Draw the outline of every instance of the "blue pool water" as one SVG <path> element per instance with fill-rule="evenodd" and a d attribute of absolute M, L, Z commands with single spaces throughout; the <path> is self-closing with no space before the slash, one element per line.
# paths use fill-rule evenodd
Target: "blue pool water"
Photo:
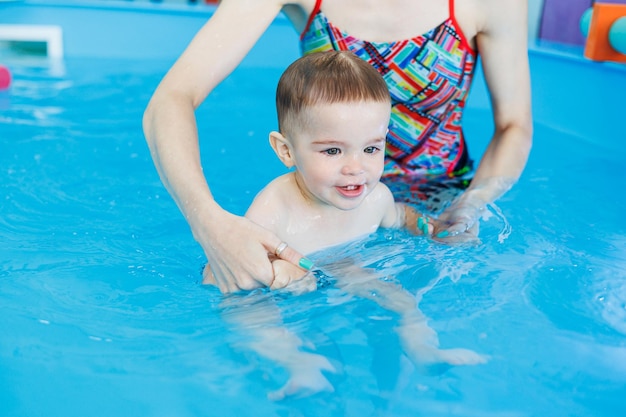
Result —
<path fill-rule="evenodd" d="M 382 231 L 362 241 L 314 257 L 322 267 L 347 258 L 359 266 L 372 268 L 421 299 L 420 308 L 439 337 L 442 348 L 467 348 L 490 357 L 486 364 L 440 368 L 425 372 L 416 368 L 403 352 L 396 334 L 398 317 L 369 300 L 348 296 L 334 284 L 300 296 L 259 292 L 223 298 L 217 290 L 198 284 L 204 257 L 177 208 L 160 183 L 141 133 L 141 115 L 150 95 L 170 63 L 161 60 L 67 59 L 63 68 L 9 62 L 15 80 L 10 91 L 0 93 L 0 415 L 8 417 L 41 416 L 208 416 L 219 415 L 302 416 L 623 416 L 626 412 L 626 237 L 623 188 L 626 151 L 622 141 L 599 141 L 537 123 L 533 152 L 523 177 L 482 223 L 481 244 L 474 246 L 445 246 L 399 232 Z M 273 91 L 281 69 L 249 67 L 239 68 L 198 111 L 206 175 L 219 202 L 227 209 L 242 215 L 256 192 L 283 169 L 267 145 L 267 132 L 275 127 Z M 246 348 L 246 336 L 227 319 L 234 303 L 279 305 L 284 326 L 310 344 L 306 349 L 325 356 L 338 372 L 326 374 L 336 391 L 273 403 L 266 395 L 286 382 L 286 370 Z M 473 137 L 486 137 L 490 131 L 487 109 L 470 108 L 465 121 Z M 476 158 L 482 144 L 469 138 Z"/>

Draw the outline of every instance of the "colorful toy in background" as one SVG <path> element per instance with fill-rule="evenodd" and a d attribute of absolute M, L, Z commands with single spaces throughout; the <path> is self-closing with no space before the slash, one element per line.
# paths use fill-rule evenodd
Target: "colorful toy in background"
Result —
<path fill-rule="evenodd" d="M 0 91 L 8 89 L 10 87 L 12 78 L 11 73 L 8 68 L 2 65 L 0 65 Z"/>
<path fill-rule="evenodd" d="M 586 10 L 583 14 L 580 20 L 580 28 L 583 34 L 586 38 L 584 54 L 586 58 L 599 61 L 609 61 L 626 63 L 626 5 L 620 4 L 612 4 L 595 2 L 593 7 Z"/>

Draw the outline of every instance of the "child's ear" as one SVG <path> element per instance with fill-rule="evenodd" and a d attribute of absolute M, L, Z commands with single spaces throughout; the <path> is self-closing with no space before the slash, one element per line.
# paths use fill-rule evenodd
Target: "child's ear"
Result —
<path fill-rule="evenodd" d="M 291 146 L 287 138 L 284 137 L 280 132 L 272 131 L 269 136 L 269 141 L 271 146 L 280 160 L 281 160 L 286 167 L 289 168 L 293 167 L 295 164 L 292 153 Z"/>

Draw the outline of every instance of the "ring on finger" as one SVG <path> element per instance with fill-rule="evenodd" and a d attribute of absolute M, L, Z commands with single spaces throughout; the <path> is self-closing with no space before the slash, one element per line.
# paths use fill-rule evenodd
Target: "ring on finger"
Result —
<path fill-rule="evenodd" d="M 274 252 L 274 254 L 278 257 L 280 257 L 281 253 L 288 247 L 288 244 L 285 242 L 281 242 L 276 248 Z"/>

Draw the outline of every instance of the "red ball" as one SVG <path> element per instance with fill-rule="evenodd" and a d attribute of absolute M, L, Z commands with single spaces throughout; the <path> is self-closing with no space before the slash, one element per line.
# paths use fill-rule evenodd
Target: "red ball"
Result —
<path fill-rule="evenodd" d="M 9 70 L 9 69 L 4 66 L 0 65 L 0 90 L 7 89 L 8 89 L 11 83 L 11 74 Z"/>

